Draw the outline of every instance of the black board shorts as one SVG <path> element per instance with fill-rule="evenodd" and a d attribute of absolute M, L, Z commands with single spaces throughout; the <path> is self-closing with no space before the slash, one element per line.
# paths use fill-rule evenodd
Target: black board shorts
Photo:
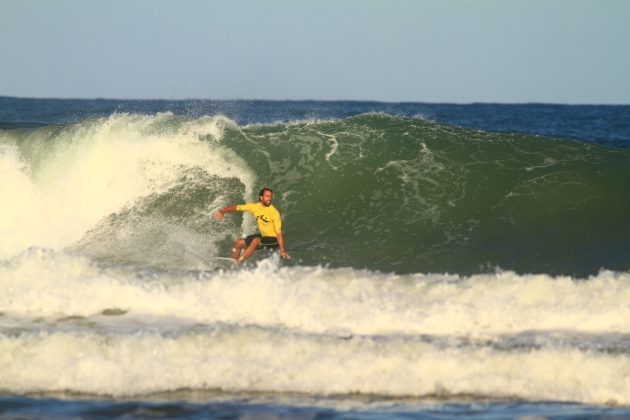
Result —
<path fill-rule="evenodd" d="M 279 248 L 279 244 L 276 237 L 267 236 L 263 236 L 260 233 L 256 234 L 250 235 L 245 238 L 245 246 L 249 246 L 253 239 L 256 238 L 260 239 L 260 243 L 256 249 L 275 249 Z"/>

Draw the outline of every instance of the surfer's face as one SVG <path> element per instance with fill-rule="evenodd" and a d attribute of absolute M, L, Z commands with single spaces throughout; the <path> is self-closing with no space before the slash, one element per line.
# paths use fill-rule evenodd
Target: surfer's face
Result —
<path fill-rule="evenodd" d="M 272 196 L 273 196 L 272 192 L 268 191 L 265 191 L 262 196 L 259 197 L 260 201 L 264 206 L 268 206 L 271 204 L 272 200 Z"/>

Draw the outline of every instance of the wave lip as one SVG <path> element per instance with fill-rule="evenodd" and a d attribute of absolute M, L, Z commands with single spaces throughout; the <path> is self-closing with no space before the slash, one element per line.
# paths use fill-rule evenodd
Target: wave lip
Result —
<path fill-rule="evenodd" d="M 237 179 L 241 195 L 252 190 L 254 176 L 245 162 L 220 145 L 223 127 L 230 124 L 228 119 L 217 117 L 188 121 L 169 114 L 150 116 L 116 114 L 106 118 L 96 119 L 65 127 L 47 127 L 28 132 L 5 132 L 0 139 L 0 164 L 3 169 L 3 182 L 0 188 L 0 201 L 7 204 L 0 211 L 0 256 L 5 258 L 17 255 L 32 246 L 59 249 L 74 245 L 106 219 L 134 207 L 151 196 L 167 194 L 175 185 L 198 182 L 195 177 L 200 176 L 212 182 L 218 176 Z M 125 231 L 111 232 L 111 236 L 123 236 Z M 207 195 L 208 204 L 213 202 L 212 195 Z M 147 223 L 153 222 L 149 216 Z"/>

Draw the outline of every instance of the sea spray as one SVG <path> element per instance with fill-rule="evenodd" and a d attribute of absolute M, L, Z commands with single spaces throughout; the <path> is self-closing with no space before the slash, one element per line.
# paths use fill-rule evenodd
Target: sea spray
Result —
<path fill-rule="evenodd" d="M 230 123 L 223 118 L 205 118 L 191 122 L 166 113 L 151 117 L 125 114 L 102 119 L 90 120 L 74 126 L 42 128 L 29 133 L 8 134 L 3 136 L 2 162 L 5 174 L 0 201 L 8 204 L 0 214 L 0 236 L 2 240 L 0 256 L 9 257 L 31 246 L 48 247 L 58 249 L 76 244 L 91 230 L 135 206 L 157 196 L 162 197 L 161 204 L 166 207 L 172 204 L 164 196 L 172 193 L 174 183 L 184 188 L 198 176 L 213 179 L 219 176 L 237 180 L 230 190 L 216 188 L 206 198 L 205 204 L 211 204 L 216 197 L 236 199 L 251 192 L 255 177 L 244 161 L 220 144 L 223 126 Z M 114 232 L 108 232 L 113 236 L 125 234 L 127 225 Z M 204 217 L 210 217 L 210 210 L 204 209 Z M 173 215 L 180 219 L 187 215 Z M 115 253 L 116 247 L 109 247 Z"/>

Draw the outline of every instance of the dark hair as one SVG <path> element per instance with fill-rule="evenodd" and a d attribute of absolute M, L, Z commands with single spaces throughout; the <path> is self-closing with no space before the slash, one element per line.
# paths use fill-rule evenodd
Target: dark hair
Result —
<path fill-rule="evenodd" d="M 259 197 L 264 195 L 265 191 L 268 191 L 273 194 L 273 192 L 270 188 L 266 187 L 262 189 L 261 189 L 259 193 Z"/>

